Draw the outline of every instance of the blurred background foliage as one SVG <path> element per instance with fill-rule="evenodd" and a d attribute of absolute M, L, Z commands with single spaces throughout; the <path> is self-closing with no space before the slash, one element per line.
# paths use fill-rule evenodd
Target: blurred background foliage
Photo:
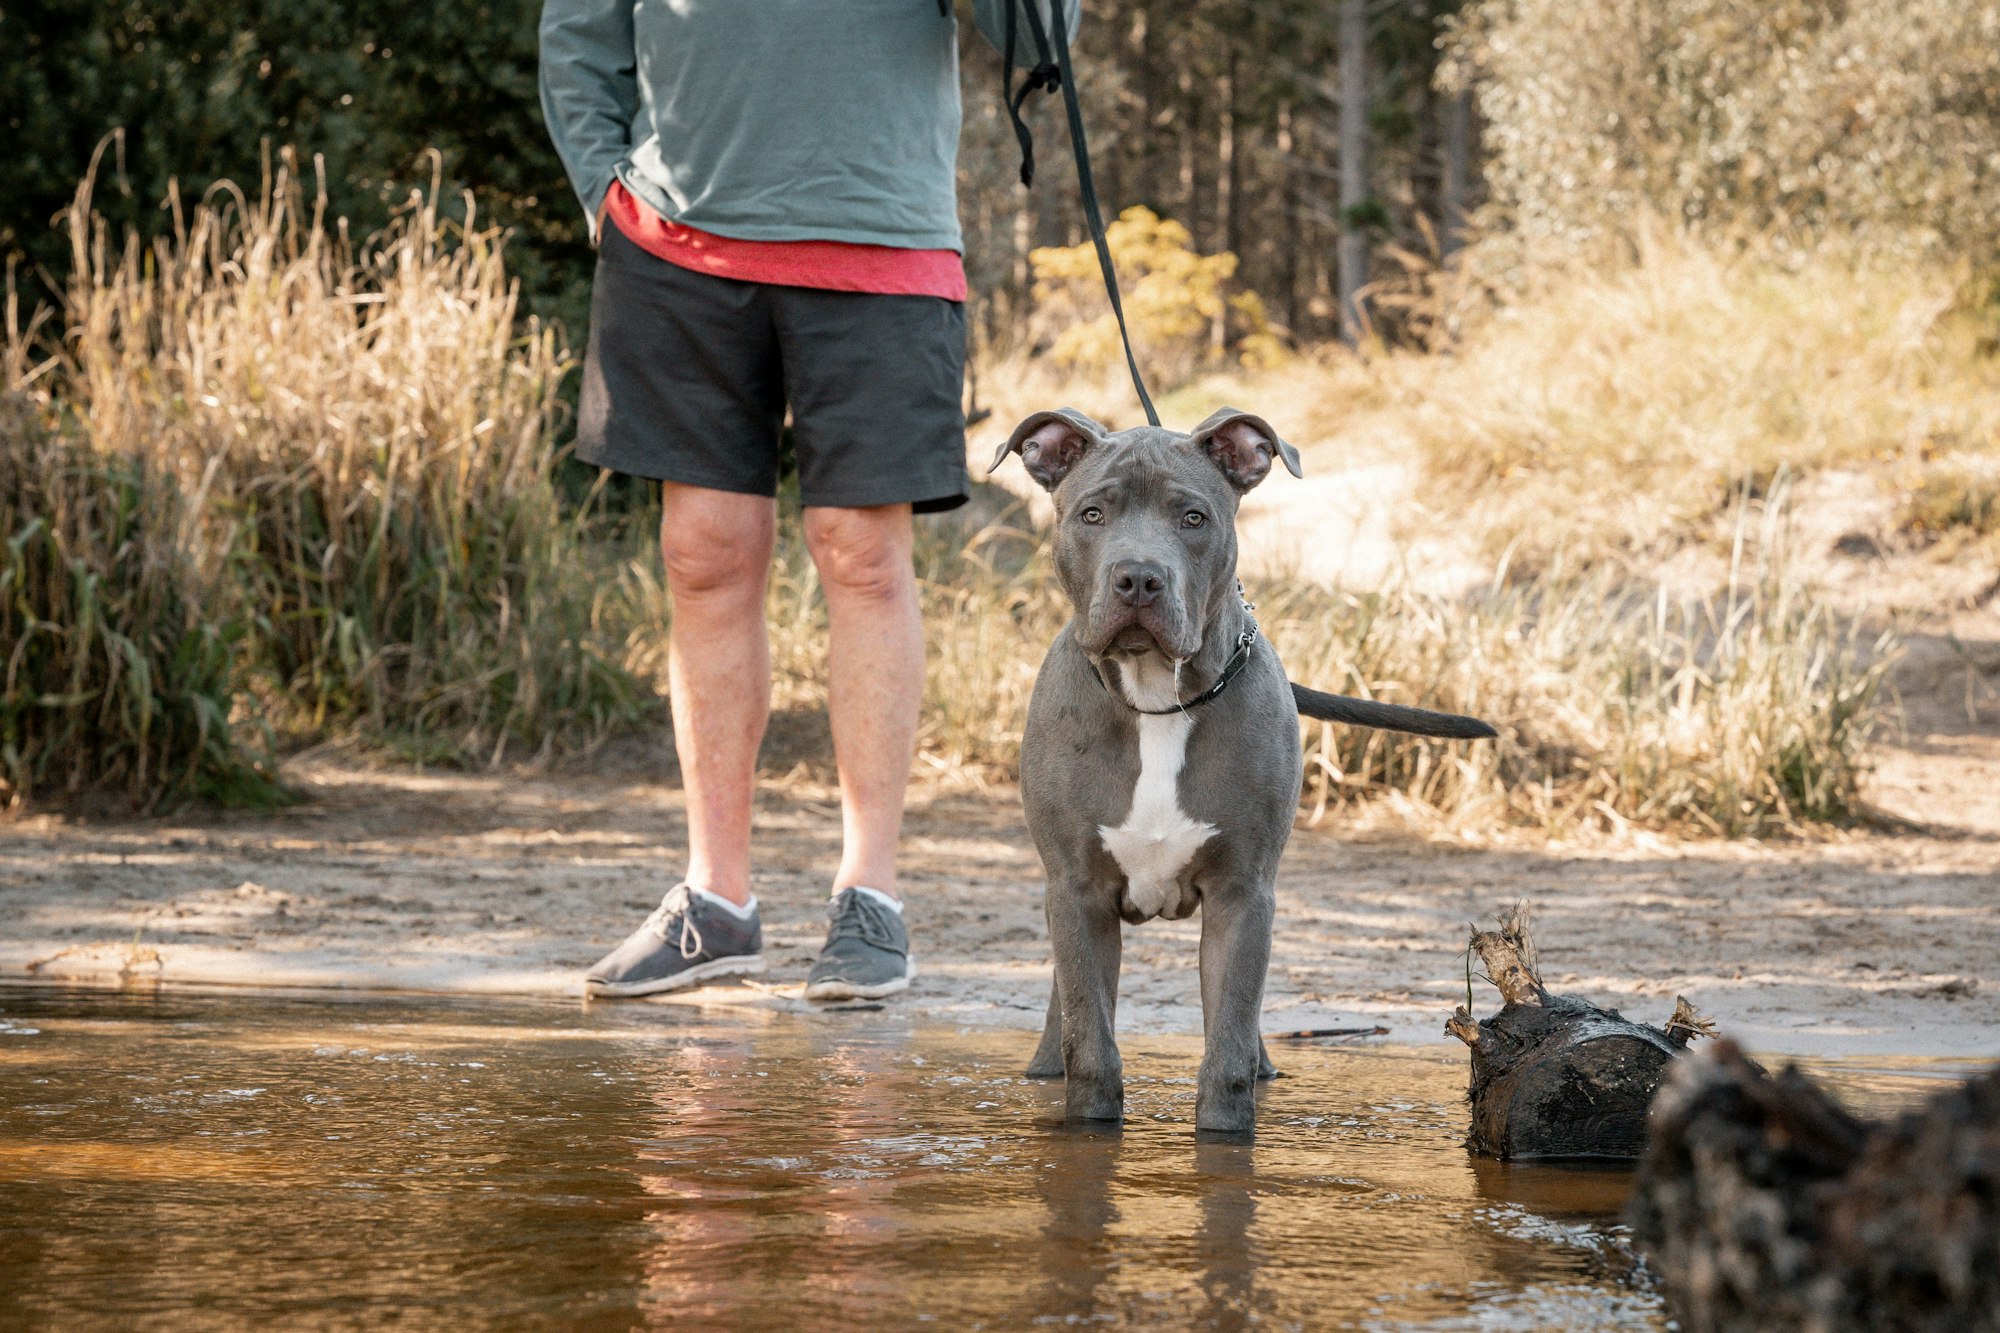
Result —
<path fill-rule="evenodd" d="M 1231 350 L 1234 362 L 1254 369 L 1280 364 L 1285 349 L 1273 332 L 1261 301 L 1251 290 L 1226 294 L 1239 262 L 1233 253 L 1197 255 L 1187 228 L 1135 205 L 1107 226 L 1107 242 L 1121 277 L 1122 301 L 1137 354 L 1153 376 L 1179 383 L 1202 367 L 1222 364 Z M 1087 241 L 1072 246 L 1040 248 L 1031 253 L 1035 317 L 1028 335 L 1034 348 L 1062 369 L 1099 369 L 1123 364 L 1119 329 L 1104 289 L 1094 245 Z"/>
<path fill-rule="evenodd" d="M 1263 315 L 1242 327 L 1308 345 L 1338 332 L 1338 240 L 1344 229 L 1371 241 L 1355 285 L 1372 284 L 1371 328 L 1391 340 L 1432 331 L 1397 295 L 1455 248 L 1467 217 L 1516 242 L 1505 276 L 1579 246 L 1624 240 L 1641 214 L 1797 244 L 1829 228 L 1989 255 L 2000 240 L 2000 4 L 1990 0 L 1615 0 L 1581 7 L 1533 0 L 1091 0 L 1076 57 L 1104 195 L 1114 212 L 1137 206 L 1183 230 L 1191 254 L 1235 257 L 1228 290 L 1255 293 Z M 101 139 L 124 132 L 96 205 L 113 224 L 160 232 L 170 179 L 192 200 L 218 180 L 256 182 L 278 146 L 321 159 L 329 212 L 360 238 L 382 227 L 441 160 L 447 214 L 471 191 L 485 224 L 505 228 L 524 313 L 561 321 L 580 343 L 591 263 L 580 216 L 542 124 L 535 83 L 538 0 L 287 0 L 7 0 L 0 10 L 0 252 L 26 267 L 30 300 L 59 288 L 67 244 L 54 224 Z M 1015 341 L 1037 299 L 1032 254 L 1084 240 L 1056 98 L 1036 97 L 1029 109 L 1043 146 L 1041 184 L 1025 193 L 999 91 L 999 57 L 962 24 L 965 132 L 959 177 L 979 348 Z M 1341 139 L 1340 20 L 1351 7 L 1367 42 L 1366 115 Z M 1344 154 L 1366 163 L 1358 197 L 1338 189 Z"/>
<path fill-rule="evenodd" d="M 0 123 L 10 147 L 0 158 L 0 253 L 51 279 L 39 296 L 60 290 L 68 259 L 68 237 L 56 226 L 99 142 L 116 129 L 124 132 L 97 192 L 96 209 L 116 226 L 157 233 L 171 226 L 162 206 L 172 179 L 191 200 L 222 179 L 253 187 L 279 146 L 322 158 L 329 215 L 344 218 L 357 238 L 381 229 L 414 189 L 431 184 L 430 149 L 441 154 L 445 188 L 440 205 L 463 219 L 461 189 L 473 192 L 484 223 L 514 232 L 508 260 L 534 314 L 560 318 L 579 331 L 587 305 L 589 253 L 580 216 L 544 128 L 536 90 L 538 0 L 174 0 L 7 0 L 0 8 Z"/>
<path fill-rule="evenodd" d="M 9 0 L 0 7 L 0 125 L 12 146 L 0 161 L 0 253 L 61 280 L 67 243 L 54 225 L 101 139 L 116 129 L 125 134 L 96 202 L 112 223 L 160 231 L 169 180 L 192 200 L 218 180 L 255 182 L 276 146 L 322 158 L 330 214 L 364 237 L 431 178 L 427 150 L 442 154 L 447 209 L 463 209 L 455 190 L 471 190 L 485 221 L 512 230 L 509 265 L 522 282 L 525 312 L 561 319 L 580 342 L 591 262 L 579 214 L 542 123 L 535 82 L 538 0 L 347 0 Z M 1238 285 L 1264 294 L 1276 322 L 1305 339 L 1333 331 L 1334 141 L 1333 6 L 1297 0 L 1113 0 L 1089 5 L 1077 55 L 1106 197 L 1116 209 L 1139 204 L 1184 226 L 1195 251 L 1239 255 Z M 1031 194 L 1018 185 L 1016 148 L 1000 105 L 999 57 L 963 24 L 966 132 L 961 174 L 970 273 L 989 334 L 1020 313 L 1032 290 L 1031 249 L 1074 244 L 1083 237 L 1056 99 L 1037 98 L 1029 111 L 1042 140 L 1043 180 Z M 1439 20 L 1454 4 L 1406 0 L 1371 7 L 1376 68 L 1372 120 L 1383 205 L 1369 211 L 1369 226 L 1417 241 L 1439 206 L 1441 125 L 1431 87 Z"/>
<path fill-rule="evenodd" d="M 1444 82 L 1474 86 L 1485 122 L 1493 223 L 1503 224 L 1517 254 L 1540 262 L 1608 238 L 1627 237 L 1634 216 L 1645 214 L 1794 247 L 1832 234 L 1863 238 L 1877 248 L 1942 247 L 1988 262 L 2000 242 L 2000 6 L 1985 0 L 1622 0 L 1581 6 L 1550 0 L 1491 0 L 1468 7 L 1446 41 L 1453 58 Z"/>

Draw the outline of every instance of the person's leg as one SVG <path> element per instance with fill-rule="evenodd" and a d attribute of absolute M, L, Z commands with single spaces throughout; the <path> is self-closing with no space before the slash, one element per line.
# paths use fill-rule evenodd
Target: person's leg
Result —
<path fill-rule="evenodd" d="M 659 906 L 584 974 L 584 991 L 593 996 L 634 998 L 763 971 L 761 920 L 749 887 L 748 854 L 756 756 L 768 713 L 769 679 L 763 601 L 774 537 L 780 432 L 785 413 L 784 376 L 769 295 L 763 288 L 681 268 L 650 253 L 614 225 L 603 232 L 579 403 L 576 455 L 583 462 L 664 483 L 661 546 L 674 609 L 668 659 L 676 741 L 684 775 L 688 836 L 687 880 L 663 884 Z"/>
<path fill-rule="evenodd" d="M 826 1001 L 879 998 L 905 989 L 917 972 L 897 890 L 897 846 L 924 682 L 924 648 L 912 561 L 912 512 L 935 512 L 964 502 L 967 495 L 962 408 L 963 306 L 943 298 L 797 290 L 773 301 L 794 430 L 806 534 L 830 610 L 829 705 L 842 795 L 844 844 L 829 910 L 828 937 L 808 975 L 805 998 Z"/>
<path fill-rule="evenodd" d="M 911 509 L 907 503 L 860 508 L 807 507 L 803 529 L 830 609 L 829 707 L 843 811 L 843 856 L 832 886 L 835 892 L 862 885 L 896 897 L 896 854 L 925 678 L 923 633 L 913 566 Z"/>
<path fill-rule="evenodd" d="M 669 664 L 671 707 L 687 811 L 688 843 L 687 883 L 740 905 L 750 901 L 749 856 L 756 763 L 770 708 L 770 666 L 764 602 L 775 537 L 775 504 L 770 498 L 665 482 L 661 544 L 672 605 Z"/>

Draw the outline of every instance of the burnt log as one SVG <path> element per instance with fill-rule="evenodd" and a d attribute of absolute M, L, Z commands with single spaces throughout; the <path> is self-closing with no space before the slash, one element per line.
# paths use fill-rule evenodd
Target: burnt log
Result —
<path fill-rule="evenodd" d="M 1651 1136 L 1629 1211 L 1635 1239 L 1686 1333 L 1757 1333 L 1774 1328 L 1819 1333 L 2000 1333 L 2000 1068 L 1978 1076 L 1890 1123 L 1859 1120 L 1795 1067 L 1773 1077 L 1724 1040 L 1703 1057 L 1683 1062 L 1656 1105 Z"/>
<path fill-rule="evenodd" d="M 1645 1146 L 1648 1110 L 1673 1061 L 1695 1036 L 1712 1035 L 1713 1027 L 1682 997 L 1664 1029 L 1634 1022 L 1578 997 L 1553 994 L 1542 985 L 1525 903 L 1506 914 L 1495 931 L 1472 930 L 1468 951 L 1478 956 L 1505 1003 L 1499 1013 L 1476 1022 L 1468 1006 L 1459 1006 L 1445 1028 L 1471 1048 L 1469 1151 L 1506 1160 L 1590 1159 L 1636 1161 Z"/>

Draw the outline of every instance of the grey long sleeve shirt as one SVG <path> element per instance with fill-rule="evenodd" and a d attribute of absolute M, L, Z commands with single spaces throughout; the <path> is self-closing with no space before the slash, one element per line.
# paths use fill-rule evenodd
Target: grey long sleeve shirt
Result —
<path fill-rule="evenodd" d="M 960 125 L 956 19 L 939 13 L 937 0 L 546 0 L 541 21 L 541 98 L 550 132 L 594 233 L 600 205 L 614 178 L 661 215 L 697 229 L 745 240 L 833 240 L 918 249 L 960 249 L 954 164 Z M 978 28 L 998 49 L 1003 44 L 1006 3 L 1049 5 L 1052 0 L 972 0 Z M 1034 64 L 1034 45 L 1024 9 L 1017 20 L 1016 63 Z M 1081 0 L 1064 0 L 1068 32 L 1075 33 Z"/>

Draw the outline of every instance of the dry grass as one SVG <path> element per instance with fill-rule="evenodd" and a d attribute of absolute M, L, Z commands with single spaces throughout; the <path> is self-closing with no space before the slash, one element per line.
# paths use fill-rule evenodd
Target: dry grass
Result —
<path fill-rule="evenodd" d="M 1557 561 L 1533 576 L 1452 600 L 1408 593 L 1331 594 L 1295 585 L 1268 599 L 1274 636 L 1293 674 L 1322 688 L 1485 715 L 1503 731 L 1499 742 L 1469 746 L 1311 723 L 1306 798 L 1316 820 L 1330 808 L 1382 799 L 1425 822 L 1463 831 L 1505 823 L 1556 835 L 1628 824 L 1725 836 L 1796 830 L 1808 822 L 1849 821 L 1863 812 L 1858 788 L 1883 711 L 1879 694 L 1893 654 L 1893 638 L 1865 639 L 1834 616 L 1778 557 L 1758 561 L 1716 597 L 1678 597 Z"/>
<path fill-rule="evenodd" d="M 1913 469 L 1900 499 L 1898 518 L 1903 530 L 1932 545 L 1939 558 L 1959 558 L 1968 546 L 1991 545 L 2000 535 L 2000 448 L 1983 456 L 1956 454 L 1939 459 L 1928 466 Z"/>
<path fill-rule="evenodd" d="M 2000 436 L 2000 366 L 1990 353 L 1994 314 L 1968 271 L 1939 264 L 1891 265 L 1834 247 L 1782 264 L 1656 231 L 1639 263 L 1617 272 L 1578 272 L 1552 282 L 1533 302 L 1492 313 L 1450 358 L 1385 357 L 1379 373 L 1441 496 L 1485 507 L 1491 541 L 1501 545 L 1544 528 L 1547 514 L 1560 513 L 1595 539 L 1629 550 L 1649 550 L 1710 527 L 1743 479 L 1830 466 L 1918 467 L 1960 450 L 1989 450 Z"/>
<path fill-rule="evenodd" d="M 1919 258 L 1890 259 L 1839 243 L 1783 255 L 1712 243 L 1662 225 L 1644 225 L 1634 261 L 1606 267 L 1548 268 L 1529 292 L 1454 312 L 1455 338 L 1438 354 L 1373 346 L 1359 356 L 1329 348 L 1271 371 L 1208 376 L 1160 396 L 1168 424 L 1194 422 L 1223 400 L 1257 409 L 1305 450 L 1309 474 L 1370 463 L 1414 463 L 1414 493 L 1398 499 L 1413 529 L 1448 516 L 1452 530 L 1494 560 L 1511 549 L 1516 564 L 1540 562 L 1560 544 L 1574 555 L 1643 564 L 1689 541 L 1727 546 L 1733 499 L 1745 485 L 1761 491 L 1779 474 L 1835 468 L 1866 470 L 1914 497 L 1909 524 L 1977 521 L 1949 518 L 1954 488 L 1986 486 L 2000 455 L 2000 310 L 1990 276 L 1961 263 Z M 1009 386 L 995 413 L 1004 422 L 1054 401 L 1072 401 L 1113 424 L 1134 424 L 1137 407 L 1114 373 L 1062 383 L 1012 363 L 985 382 Z"/>
<path fill-rule="evenodd" d="M 326 226 L 281 172 L 255 201 L 219 195 L 149 248 L 110 237 L 78 199 L 75 270 L 54 358 L 0 428 L 29 444 L 0 482 L 15 584 L 37 588 L 30 619 L 5 622 L 4 654 L 40 674 L 6 694 L 8 794 L 121 782 L 139 799 L 250 788 L 259 772 L 237 743 L 267 726 L 291 735 L 353 735 L 431 760 L 478 761 L 579 749 L 650 711 L 669 614 L 650 543 L 605 531 L 560 504 L 552 483 L 555 386 L 567 359 L 551 332 L 519 323 L 496 237 L 442 225 L 433 199 L 418 199 L 387 235 L 356 245 Z M 1357 594 L 1277 579 L 1253 592 L 1295 678 L 1323 688 L 1479 713 L 1503 727 L 1501 744 L 1471 747 L 1313 725 L 1305 735 L 1312 812 L 1383 803 L 1460 831 L 1627 823 L 1734 835 L 1853 815 L 1888 645 L 1859 643 L 1829 616 L 1778 544 L 1771 472 L 1848 461 L 1924 469 L 1972 456 L 1995 439 L 2000 395 L 1965 277 L 1934 266 L 1912 280 L 1832 255 L 1805 265 L 1759 265 L 1677 240 L 1626 272 L 1556 279 L 1533 304 L 1488 315 L 1446 357 L 1380 352 L 1234 374 L 1226 395 L 1275 418 L 1321 464 L 1414 454 L 1434 504 L 1456 506 L 1459 532 L 1516 557 L 1470 593 L 1397 586 Z M 918 559 L 932 652 L 919 763 L 970 782 L 1011 777 L 1035 667 L 1068 613 L 1045 570 L 1040 537 L 1015 511 L 984 525 L 926 521 Z M 813 709 L 824 701 L 825 608 L 794 524 L 786 526 L 769 598 L 778 704 Z M 1603 554 L 1734 534 L 1731 578 L 1710 597 L 1670 596 Z M 1058 400 L 1129 422 L 1116 379 L 1055 382 L 1046 366 L 1009 377 L 1000 419 Z M 1170 421 L 1205 414 L 1225 386 L 1210 379 L 1166 397 Z M 100 604 L 77 600 L 82 569 L 111 591 Z M 13 380 L 31 372 L 17 337 Z"/>
<path fill-rule="evenodd" d="M 1386 496 L 1406 536 L 1444 543 L 1493 572 L 1474 589 L 1413 579 L 1369 591 L 1335 591 L 1280 578 L 1257 590 L 1264 616 L 1295 677 L 1320 687 L 1483 714 L 1507 733 L 1498 746 L 1457 746 L 1323 726 L 1307 735 L 1311 812 L 1377 801 L 1458 832 L 1513 824 L 1554 832 L 1625 823 L 1731 835 L 1854 817 L 1894 640 L 1860 637 L 1813 592 L 1812 570 L 1780 541 L 1787 477 L 1829 467 L 1870 471 L 1904 493 L 1907 525 L 1976 535 L 1990 520 L 1991 468 L 2000 461 L 2000 376 L 1985 289 L 1969 270 L 1930 260 L 1895 266 L 1844 246 L 1765 256 L 1653 227 L 1636 262 L 1607 270 L 1546 271 L 1531 299 L 1475 310 L 1444 355 L 1372 347 L 1362 356 L 1328 352 L 1270 371 L 1212 375 L 1162 395 L 1163 416 L 1184 426 L 1225 400 L 1260 411 L 1306 449 L 1309 474 L 1389 463 L 1409 465 L 1409 493 Z M 1060 383 L 1032 364 L 1011 364 L 985 381 L 1007 387 L 995 410 L 1000 428 L 1033 408 L 1071 401 L 1113 424 L 1134 424 L 1137 408 L 1115 371 Z M 1705 553 L 1662 585 L 1664 563 L 1690 543 Z M 1698 592 L 1688 569 L 1724 571 Z"/>
<path fill-rule="evenodd" d="M 1501 727 L 1499 743 L 1457 743 L 1303 722 L 1310 818 L 1382 803 L 1419 827 L 1473 834 L 1510 826 L 1556 837 L 1626 824 L 1706 835 L 1764 834 L 1857 817 L 1867 749 L 1884 712 L 1878 695 L 1895 646 L 1889 639 L 1864 640 L 1833 617 L 1785 560 L 1781 505 L 1747 502 L 1741 508 L 1733 580 L 1714 597 L 1678 597 L 1560 561 L 1455 598 L 1396 588 L 1354 595 L 1290 579 L 1251 584 L 1260 618 L 1293 678 L 1320 688 L 1483 715 Z M 929 529 L 918 558 L 930 656 L 919 765 L 960 786 L 1012 781 L 1035 670 L 1070 612 L 1046 565 L 1045 538 L 1008 514 L 971 535 L 943 524 Z M 785 524 L 768 600 L 779 706 L 824 706 L 825 607 L 794 525 Z M 653 583 L 651 615 L 634 651 L 653 656 L 670 617 Z M 631 577 L 650 579 L 642 559 Z"/>
<path fill-rule="evenodd" d="M 552 331 L 520 321 L 496 234 L 444 224 L 435 192 L 414 199 L 385 234 L 355 246 L 304 198 L 288 167 L 279 168 L 255 200 L 222 193 L 182 215 L 173 233 L 148 246 L 112 237 L 91 212 L 88 184 L 68 217 L 74 251 L 57 391 L 93 448 L 105 455 L 145 458 L 197 497 L 200 571 L 250 630 L 241 685 L 256 692 L 258 712 L 291 734 L 355 729 L 434 758 L 495 758 L 510 748 L 535 752 L 582 748 L 637 714 L 643 692 L 619 665 L 579 519 L 565 514 L 551 483 L 553 419 L 566 356 Z"/>

